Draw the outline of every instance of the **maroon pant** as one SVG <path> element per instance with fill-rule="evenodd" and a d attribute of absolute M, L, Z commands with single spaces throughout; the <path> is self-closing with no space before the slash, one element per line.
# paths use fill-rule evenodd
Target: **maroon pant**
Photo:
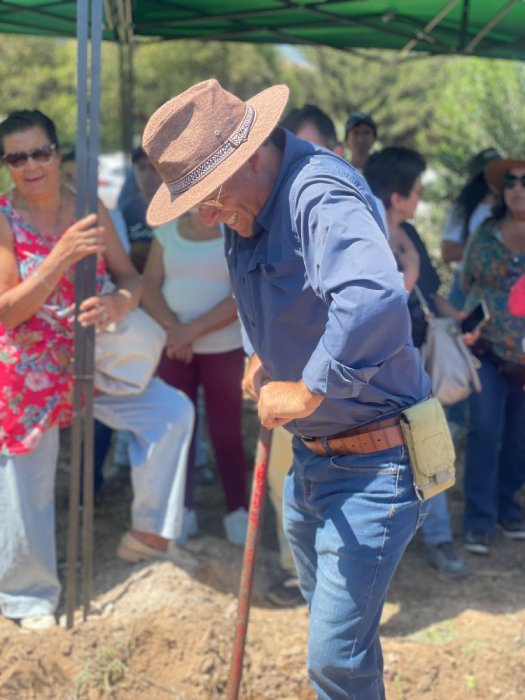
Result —
<path fill-rule="evenodd" d="M 224 491 L 227 511 L 230 512 L 240 507 L 247 507 L 247 482 L 248 464 L 243 445 L 242 432 L 242 394 L 241 385 L 244 369 L 244 351 L 240 348 L 229 352 L 213 354 L 195 354 L 191 363 L 187 364 L 176 359 L 169 359 L 164 352 L 159 365 L 158 374 L 164 381 L 186 393 L 196 406 L 198 386 L 203 385 L 208 429 Z M 195 429 L 188 459 L 185 505 L 189 508 L 193 507 L 193 490 L 195 467 Z"/>

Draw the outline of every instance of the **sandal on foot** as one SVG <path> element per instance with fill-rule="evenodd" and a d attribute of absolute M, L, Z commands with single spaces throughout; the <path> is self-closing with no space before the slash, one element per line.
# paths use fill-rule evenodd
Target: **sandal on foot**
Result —
<path fill-rule="evenodd" d="M 147 545 L 143 543 L 136 538 L 128 531 L 122 538 L 117 550 L 117 556 L 126 561 L 132 563 L 136 563 L 140 561 L 151 560 L 159 560 L 168 559 L 169 550 L 163 551 Z"/>
<path fill-rule="evenodd" d="M 19 623 L 21 628 L 33 631 L 39 631 L 49 629 L 56 626 L 56 620 L 54 615 L 50 614 L 40 614 L 36 615 L 33 615 L 21 618 Z"/>
<path fill-rule="evenodd" d="M 137 563 L 143 561 L 170 561 L 179 566 L 189 571 L 196 569 L 197 563 L 196 559 L 192 555 L 178 547 L 171 541 L 166 552 L 147 545 L 141 542 L 129 532 L 123 536 L 116 553 L 119 558 L 130 563 Z"/>

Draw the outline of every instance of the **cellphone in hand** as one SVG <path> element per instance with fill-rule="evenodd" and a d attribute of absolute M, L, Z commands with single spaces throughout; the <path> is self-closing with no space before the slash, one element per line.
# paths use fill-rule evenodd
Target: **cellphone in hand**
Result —
<path fill-rule="evenodd" d="M 480 302 L 460 323 L 460 327 L 463 333 L 470 333 L 479 330 L 490 318 L 490 313 L 485 301 L 482 298 Z"/>

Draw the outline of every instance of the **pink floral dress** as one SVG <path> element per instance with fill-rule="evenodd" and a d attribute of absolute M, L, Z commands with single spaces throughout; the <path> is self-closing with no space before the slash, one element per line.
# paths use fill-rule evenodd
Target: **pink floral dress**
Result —
<path fill-rule="evenodd" d="M 0 323 L 0 454 L 20 454 L 36 449 L 43 432 L 57 425 L 62 427 L 70 424 L 72 414 L 74 314 L 74 268 L 70 268 L 62 278 L 54 291 L 35 315 L 11 330 L 5 329 Z M 8 197 L 4 194 L 0 199 L 0 210 L 8 220 L 13 234 L 13 248 L 17 260 L 20 281 L 32 275 L 51 251 L 54 241 L 47 241 L 27 223 L 13 207 Z M 97 291 L 101 288 L 105 275 L 104 261 L 100 260 L 97 267 Z"/>

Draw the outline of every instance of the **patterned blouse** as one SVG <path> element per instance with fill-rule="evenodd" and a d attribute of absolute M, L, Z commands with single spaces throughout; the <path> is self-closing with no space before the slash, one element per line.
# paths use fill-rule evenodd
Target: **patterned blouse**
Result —
<path fill-rule="evenodd" d="M 504 243 L 498 223 L 493 220 L 487 220 L 469 240 L 465 254 L 464 265 L 463 284 L 467 297 L 464 309 L 469 310 L 476 305 L 481 297 L 485 298 L 490 314 L 490 319 L 481 331 L 481 337 L 491 342 L 493 352 L 499 357 L 514 363 L 525 364 L 525 317 L 518 317 L 511 314 L 508 307 L 509 294 L 513 285 L 525 271 L 525 253 L 513 254 Z"/>
<path fill-rule="evenodd" d="M 74 268 L 69 268 L 44 304 L 37 313 L 11 330 L 4 328 L 0 323 L 0 454 L 19 454 L 35 450 L 43 432 L 56 425 L 65 426 L 71 423 L 72 405 L 73 372 Z M 13 234 L 13 245 L 20 281 L 31 276 L 49 254 L 55 241 L 47 241 L 23 219 L 11 203 L 6 194 L 0 197 L 0 210 L 8 220 Z M 100 290 L 105 274 L 104 260 L 100 259 L 97 268 L 97 290 Z"/>

